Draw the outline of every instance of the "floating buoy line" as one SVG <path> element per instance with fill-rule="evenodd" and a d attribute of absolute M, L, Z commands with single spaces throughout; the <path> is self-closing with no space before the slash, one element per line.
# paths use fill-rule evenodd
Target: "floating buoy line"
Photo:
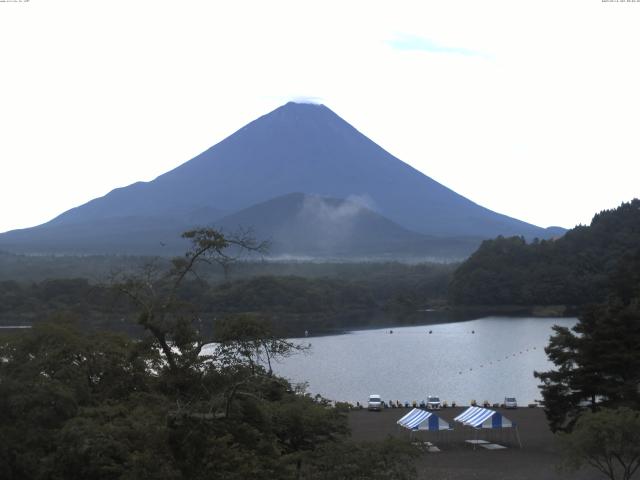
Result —
<path fill-rule="evenodd" d="M 476 368 L 483 368 L 491 366 L 497 364 L 503 360 L 508 360 L 514 357 L 521 355 L 527 354 L 528 352 L 532 352 L 537 350 L 537 346 L 533 346 L 524 349 L 517 352 L 511 353 L 506 355 L 502 358 L 482 363 Z M 459 370 L 458 374 L 461 375 L 466 371 L 473 371 L 473 367 L 467 368 Z"/>
<path fill-rule="evenodd" d="M 517 352 L 513 352 L 506 355 L 502 358 L 487 361 L 475 367 L 482 368 L 492 366 L 495 364 L 497 364 L 503 360 L 507 360 L 516 356 L 525 354 L 528 352 L 532 352 L 537 350 L 537 346 L 531 346 Z M 472 372 L 474 368 L 472 366 L 467 369 L 465 368 L 458 371 L 458 374 L 461 375 L 466 372 Z M 430 335 L 434 333 L 433 329 L 429 329 L 426 333 Z M 475 334 L 475 329 L 473 330 L 461 333 Z M 423 332 L 411 332 L 411 334 L 420 334 Z M 392 334 L 395 332 L 391 329 L 387 333 Z"/>

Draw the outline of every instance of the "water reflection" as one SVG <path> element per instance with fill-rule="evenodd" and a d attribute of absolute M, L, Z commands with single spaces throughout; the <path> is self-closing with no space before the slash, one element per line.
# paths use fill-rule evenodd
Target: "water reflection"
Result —
<path fill-rule="evenodd" d="M 412 401 L 425 399 L 427 395 L 439 395 L 443 400 L 466 404 L 473 399 L 478 401 L 501 402 L 505 396 L 515 396 L 522 405 L 540 397 L 533 371 L 551 368 L 544 351 L 552 331 L 552 325 L 572 326 L 577 319 L 548 318 L 487 317 L 475 320 L 424 326 L 400 327 L 381 329 L 355 331 L 348 334 L 300 339 L 312 346 L 310 353 L 289 358 L 275 366 L 275 372 L 296 382 L 309 381 L 309 390 L 335 400 L 364 402 L 370 393 L 378 393 L 388 400 Z"/>

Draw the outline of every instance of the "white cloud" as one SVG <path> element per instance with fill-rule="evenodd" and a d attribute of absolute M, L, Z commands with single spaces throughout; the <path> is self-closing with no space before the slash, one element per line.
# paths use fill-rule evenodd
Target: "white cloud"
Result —
<path fill-rule="evenodd" d="M 474 56 L 487 57 L 487 55 L 481 52 L 463 47 L 457 46 L 449 46 L 440 44 L 430 39 L 414 35 L 402 34 L 397 34 L 386 42 L 391 48 L 402 51 L 418 51 L 441 54 L 451 54 L 467 56 Z"/>

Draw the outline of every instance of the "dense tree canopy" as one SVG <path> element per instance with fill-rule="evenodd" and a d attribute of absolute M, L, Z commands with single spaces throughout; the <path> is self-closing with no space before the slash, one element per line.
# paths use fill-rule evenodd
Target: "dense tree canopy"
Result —
<path fill-rule="evenodd" d="M 623 257 L 616 273 L 612 275 L 610 296 L 606 302 L 589 307 L 581 316 L 578 323 L 571 329 L 556 326 L 555 331 L 546 350 L 550 360 L 555 364 L 556 369 L 535 374 L 542 380 L 541 388 L 545 404 L 545 410 L 553 430 L 570 430 L 579 416 L 588 408 L 594 411 L 601 407 L 618 407 L 623 406 L 640 409 L 640 310 L 640 249 L 635 255 Z"/>
<path fill-rule="evenodd" d="M 144 333 L 137 340 L 115 333 L 83 331 L 62 316 L 51 323 L 38 323 L 33 329 L 0 338 L 0 478 L 10 480 L 29 479 L 232 479 L 357 478 L 350 474 L 372 470 L 370 451 L 382 451 L 382 447 L 374 445 L 368 450 L 348 442 L 345 408 L 308 395 L 272 373 L 268 361 L 295 353 L 300 347 L 275 335 L 267 322 L 258 316 L 243 315 L 225 319 L 214 332 L 217 343 L 207 345 L 201 325 L 199 312 L 178 293 L 200 261 L 226 247 L 223 239 L 205 232 L 195 232 L 192 250 L 183 258 L 176 259 L 170 271 L 148 268 L 139 275 L 123 277 L 117 286 L 137 307 L 135 321 Z M 385 478 L 412 479 L 411 452 L 391 441 L 384 446 Z M 47 295 L 59 295 L 54 288 Z"/>
<path fill-rule="evenodd" d="M 0 355 L 4 360 L 0 366 L 0 456 L 4 470 L 1 474 L 4 479 L 35 478 L 87 479 L 144 478 L 293 478 L 299 464 L 304 464 L 305 454 L 327 442 L 342 442 L 347 429 L 343 411 L 296 392 L 286 381 L 273 376 L 229 345 L 245 340 L 227 338 L 224 344 L 197 362 L 179 365 L 180 376 L 176 376 L 152 340 L 135 342 L 117 334 L 83 334 L 71 325 L 60 322 L 39 325 L 27 333 L 17 335 L 3 342 Z"/>
<path fill-rule="evenodd" d="M 603 409 L 595 413 L 589 412 L 580 417 L 573 431 L 569 434 L 562 437 L 562 445 L 565 456 L 565 466 L 572 470 L 577 470 L 585 464 L 591 465 L 611 480 L 630 480 L 634 474 L 640 467 L 640 411 L 624 407 L 616 409 Z"/>
<path fill-rule="evenodd" d="M 366 325 L 384 316 L 387 322 L 412 321 L 411 316 L 419 309 L 444 302 L 447 287 L 453 267 L 448 265 L 417 265 L 381 264 L 308 266 L 288 269 L 281 265 L 274 265 L 264 270 L 251 271 L 245 276 L 229 281 L 215 281 L 208 275 L 211 265 L 199 265 L 198 277 L 186 277 L 174 293 L 184 304 L 196 306 L 206 327 L 210 328 L 214 320 L 229 314 L 259 313 L 270 317 L 282 335 L 299 336 L 306 330 L 318 332 Z M 138 334 L 140 329 L 122 320 L 137 311 L 136 303 L 117 295 L 110 285 L 92 283 L 84 278 L 59 278 L 27 283 L 7 280 L 0 282 L 0 325 L 30 324 L 45 320 L 60 311 L 78 319 L 81 325 L 91 328 L 105 328 Z M 173 267 L 161 259 L 148 259 L 136 272 L 120 275 L 120 281 L 127 275 L 162 275 Z M 263 272 L 287 273 L 291 270 L 299 275 L 253 275 Z M 236 264 L 232 271 L 259 267 L 254 265 Z"/>
<path fill-rule="evenodd" d="M 562 305 L 580 306 L 605 300 L 610 277 L 624 256 L 632 254 L 640 243 L 640 200 L 636 199 L 613 210 L 604 211 L 595 215 L 590 226 L 579 226 L 567 232 L 563 237 L 553 240 L 534 241 L 528 244 L 522 237 L 502 238 L 485 241 L 475 253 L 457 269 L 450 285 L 449 298 L 452 303 L 467 305 Z"/>

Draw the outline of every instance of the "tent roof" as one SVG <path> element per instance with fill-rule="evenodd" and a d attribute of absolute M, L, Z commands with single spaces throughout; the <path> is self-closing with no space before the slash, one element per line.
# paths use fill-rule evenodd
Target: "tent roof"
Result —
<path fill-rule="evenodd" d="M 431 412 L 416 408 L 414 408 L 407 414 L 398 420 L 397 424 L 412 430 L 430 430 L 434 431 L 451 429 L 449 423 L 441 419 L 436 415 Z"/>
<path fill-rule="evenodd" d="M 475 428 L 508 428 L 513 426 L 512 422 L 500 413 L 495 411 L 479 407 L 469 407 L 469 408 L 456 417 L 454 420 Z"/>
<path fill-rule="evenodd" d="M 459 421 L 457 422 L 465 423 L 466 419 L 467 419 L 479 412 L 485 410 L 484 408 L 480 407 L 472 406 L 463 411 L 461 414 L 454 418 L 454 421 Z"/>

